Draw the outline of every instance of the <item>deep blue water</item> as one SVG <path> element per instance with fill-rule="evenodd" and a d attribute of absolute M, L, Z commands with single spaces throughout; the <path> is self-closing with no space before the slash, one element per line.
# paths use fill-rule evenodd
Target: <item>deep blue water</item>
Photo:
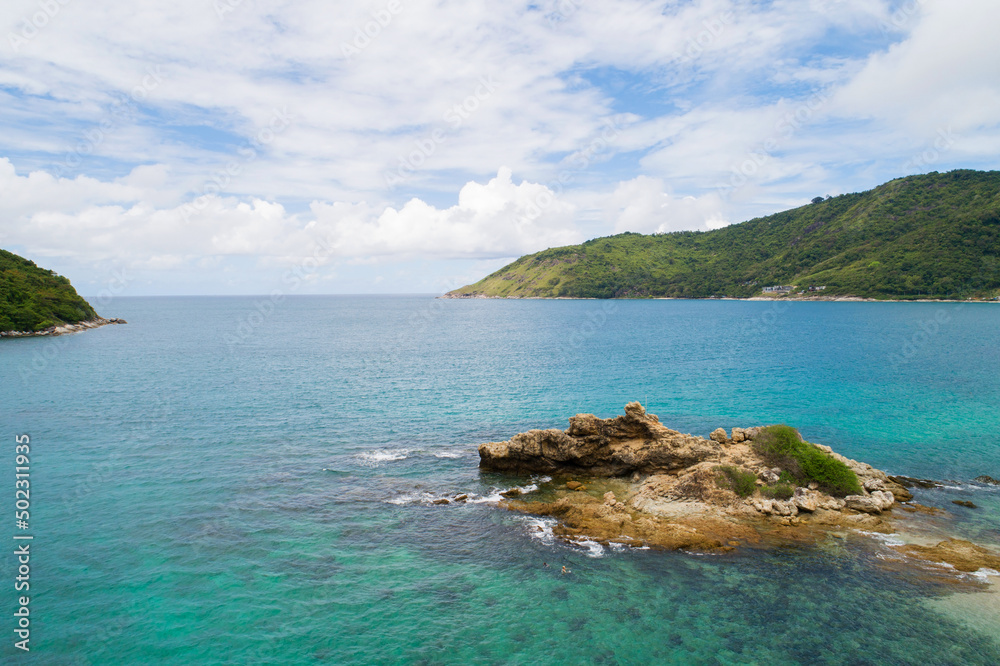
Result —
<path fill-rule="evenodd" d="M 562 427 L 577 411 L 612 416 L 639 399 L 669 427 L 706 436 L 714 428 L 785 422 L 798 427 L 805 437 L 894 473 L 954 481 L 953 488 L 920 493 L 924 504 L 950 508 L 952 498 L 974 499 L 980 509 L 954 513 L 955 533 L 1000 548 L 1000 492 L 968 482 L 980 473 L 1000 477 L 1000 307 L 986 304 L 800 303 L 709 301 L 494 301 L 368 296 L 284 298 L 119 298 L 101 312 L 130 322 L 61 338 L 0 340 L 0 435 L 5 439 L 2 482 L 13 519 L 13 437 L 31 435 L 32 651 L 27 658 L 14 649 L 9 612 L 1 655 L 12 664 L 346 664 L 403 663 L 488 664 L 999 663 L 999 636 L 935 609 L 942 587 L 880 565 L 878 549 L 861 536 L 823 547 L 709 556 L 639 550 L 597 552 L 539 537 L 529 521 L 485 501 L 443 508 L 425 500 L 463 491 L 478 499 L 531 480 L 479 474 L 475 446 L 535 427 Z M 15 609 L 14 558 L 3 557 L 3 608 Z"/>

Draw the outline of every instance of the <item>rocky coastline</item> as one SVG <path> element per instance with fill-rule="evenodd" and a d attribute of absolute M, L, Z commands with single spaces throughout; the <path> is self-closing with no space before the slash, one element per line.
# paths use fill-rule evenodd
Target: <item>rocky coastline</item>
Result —
<path fill-rule="evenodd" d="M 905 299 L 860 297 L 851 295 L 757 295 L 749 297 L 722 296 L 716 297 L 697 297 L 681 298 L 656 296 L 647 299 L 633 298 L 616 298 L 606 299 L 587 297 L 559 296 L 494 296 L 479 292 L 467 293 L 449 292 L 436 297 L 440 299 L 460 299 L 519 300 L 671 300 L 738 301 L 791 302 L 819 302 L 922 303 L 985 303 L 1000 304 L 1000 297 L 984 299 L 909 298 Z"/>
<path fill-rule="evenodd" d="M 636 401 L 625 406 L 625 415 L 603 420 L 589 413 L 570 417 L 568 430 L 531 430 L 504 441 L 479 444 L 480 469 L 513 474 L 545 474 L 551 478 L 534 497 L 511 495 L 499 504 L 508 510 L 558 519 L 552 533 L 568 541 L 591 540 L 604 545 L 619 544 L 676 550 L 729 551 L 738 548 L 818 541 L 846 531 L 891 534 L 897 532 L 895 510 L 909 517 L 934 511 L 913 502 L 906 477 L 892 477 L 870 465 L 841 456 L 828 447 L 802 441 L 797 432 L 786 426 L 716 429 L 708 439 L 668 429 Z M 900 555 L 948 564 L 960 571 L 1000 570 L 1000 554 L 962 540 L 947 538 L 932 546 L 914 545 L 897 546 Z"/>
<path fill-rule="evenodd" d="M 36 337 L 55 336 L 81 332 L 107 325 L 124 324 L 128 323 L 123 319 L 117 318 L 106 319 L 98 316 L 97 318 L 72 324 L 64 324 L 51 326 L 39 331 L 0 331 L 0 338 Z"/>

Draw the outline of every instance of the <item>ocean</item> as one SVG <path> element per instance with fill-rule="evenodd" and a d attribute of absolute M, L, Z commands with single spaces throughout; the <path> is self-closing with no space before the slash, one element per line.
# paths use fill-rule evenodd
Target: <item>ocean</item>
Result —
<path fill-rule="evenodd" d="M 849 533 L 815 546 L 711 555 L 569 544 L 551 538 L 551 523 L 498 508 L 498 491 L 542 480 L 479 472 L 476 446 L 534 428 L 564 427 L 578 411 L 611 417 L 637 399 L 672 429 L 706 436 L 715 428 L 787 422 L 808 438 L 892 473 L 942 480 L 946 488 L 915 491 L 920 503 L 949 509 L 952 533 L 1000 550 L 1000 487 L 972 482 L 981 474 L 1000 478 L 1000 307 L 988 304 L 698 301 L 444 300 L 428 296 L 118 297 L 100 312 L 130 322 L 65 337 L 0 340 L 0 413 L 8 547 L 2 561 L 4 664 L 1000 664 L 1000 595 L 972 579 L 957 589 L 932 573 L 896 566 L 882 539 Z M 30 654 L 15 648 L 16 575 L 15 536 L 30 534 Z M 15 436 L 30 436 L 30 530 L 14 527 Z M 467 504 L 434 505 L 434 498 L 469 493 Z M 954 499 L 972 500 L 978 509 L 954 507 Z"/>

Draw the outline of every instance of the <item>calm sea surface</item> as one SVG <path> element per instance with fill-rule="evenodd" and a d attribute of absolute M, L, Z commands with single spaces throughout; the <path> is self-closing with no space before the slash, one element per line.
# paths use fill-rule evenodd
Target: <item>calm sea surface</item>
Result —
<path fill-rule="evenodd" d="M 0 340 L 0 426 L 6 546 L 2 564 L 1 659 L 10 664 L 869 664 L 1000 664 L 1000 626 L 973 609 L 1000 597 L 986 592 L 949 593 L 928 577 L 894 571 L 877 540 L 854 536 L 817 547 L 713 556 L 575 546 L 553 541 L 535 520 L 505 512 L 487 500 L 499 490 L 537 480 L 479 473 L 476 445 L 535 427 L 561 427 L 578 411 L 612 417 L 630 400 L 640 400 L 669 427 L 706 436 L 715 428 L 784 422 L 798 427 L 805 437 L 894 473 L 948 480 L 949 488 L 919 493 L 921 503 L 954 509 L 954 533 L 1000 548 L 1000 489 L 970 482 L 979 474 L 1000 475 L 1000 305 L 676 301 L 454 301 L 404 296 L 263 298 L 120 298 L 102 310 L 130 322 L 62 338 Z M 31 436 L 31 649 L 27 657 L 14 648 L 14 437 Z M 461 506 L 433 506 L 429 500 L 462 491 L 476 500 Z M 972 499 L 978 510 L 954 508 L 952 499 Z"/>

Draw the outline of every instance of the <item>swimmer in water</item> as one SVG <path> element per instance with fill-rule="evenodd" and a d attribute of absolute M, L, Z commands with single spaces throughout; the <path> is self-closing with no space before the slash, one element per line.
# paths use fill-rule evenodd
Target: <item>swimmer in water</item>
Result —
<path fill-rule="evenodd" d="M 561 572 L 562 574 L 566 574 L 570 572 L 569 571 L 566 567 L 567 566 L 562 566 L 562 570 Z"/>

